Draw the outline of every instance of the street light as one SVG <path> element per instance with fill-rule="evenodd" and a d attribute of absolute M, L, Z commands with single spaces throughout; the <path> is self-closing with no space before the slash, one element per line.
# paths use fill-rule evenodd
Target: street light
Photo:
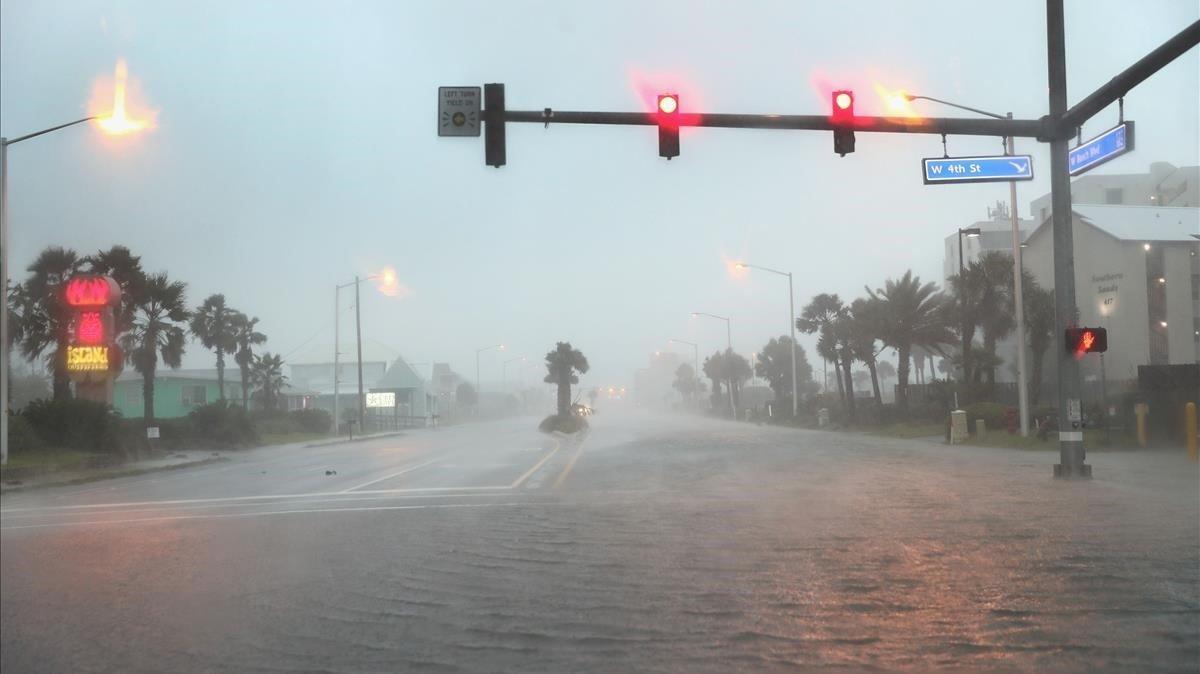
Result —
<path fill-rule="evenodd" d="M 731 337 L 731 322 L 729 318 L 709 313 L 701 312 L 692 312 L 692 317 L 702 316 L 724 321 L 727 328 L 727 351 L 732 356 Z M 727 383 L 728 394 L 730 407 L 734 418 L 737 419 L 737 412 L 732 391 L 732 378 L 730 378 Z"/>
<path fill-rule="evenodd" d="M 797 374 L 795 354 L 796 346 L 794 308 L 793 277 L 792 273 L 742 262 L 739 262 L 735 265 L 739 268 L 753 268 L 787 277 L 788 281 L 789 297 L 788 323 L 791 342 L 790 356 L 792 389 L 792 418 L 798 417 L 798 391 Z"/>
<path fill-rule="evenodd" d="M 340 404 L 339 387 L 340 365 L 339 361 L 340 351 L 340 290 L 351 286 L 355 287 L 355 304 L 357 367 L 358 399 L 360 433 L 365 422 L 365 399 L 363 383 L 361 344 L 361 323 L 359 287 L 363 281 L 381 280 L 382 284 L 380 290 L 388 295 L 394 294 L 389 290 L 398 286 L 395 271 L 389 268 L 363 278 L 356 277 L 353 281 L 335 286 L 335 344 L 333 381 L 334 389 L 334 434 L 338 435 L 340 427 Z"/>
<path fill-rule="evenodd" d="M 8 222 L 7 201 L 8 169 L 7 158 L 8 146 L 59 130 L 94 120 L 103 132 L 110 135 L 125 135 L 145 128 L 148 124 L 143 120 L 132 119 L 126 114 L 124 82 L 124 62 L 118 64 L 118 88 L 114 95 L 114 107 L 109 115 L 92 115 L 76 120 L 10 139 L 0 137 L 0 280 L 3 286 L 0 290 L 0 360 L 0 465 L 6 465 L 8 457 L 8 401 L 9 337 L 7 289 L 9 270 Z"/>
<path fill-rule="evenodd" d="M 476 390 L 477 396 L 480 392 L 480 353 L 494 349 L 497 349 L 503 351 L 505 347 L 502 343 L 480 348 L 476 350 Z"/>
<path fill-rule="evenodd" d="M 965 391 L 968 376 L 967 367 L 967 354 L 970 348 L 968 340 L 967 311 L 965 285 L 965 271 L 963 251 L 963 235 L 972 238 L 980 236 L 982 230 L 976 226 L 971 228 L 958 228 L 957 233 L 958 238 L 959 278 L 960 286 L 959 290 L 961 311 L 961 323 L 960 327 L 961 335 L 961 361 L 962 379 Z"/>
<path fill-rule="evenodd" d="M 526 361 L 526 356 L 520 356 L 512 359 L 507 360 L 502 363 L 502 389 L 506 389 L 506 374 L 507 366 L 511 363 L 521 361 Z"/>
<path fill-rule="evenodd" d="M 1013 265 L 1016 324 L 1019 424 L 1022 436 L 1028 436 L 1029 418 L 1026 385 L 1026 364 L 1023 298 L 1022 249 L 1025 245 L 1021 242 L 1015 181 L 1009 181 L 1009 186 Z M 1002 115 L 926 96 L 914 95 L 905 95 L 908 101 L 922 99 L 997 119 L 1012 119 L 1012 112 Z M 1015 145 L 1013 136 L 1008 136 L 1006 140 L 1006 154 L 1011 155 L 1015 154 Z M 961 238 L 960 240 L 960 271 L 961 269 Z"/>

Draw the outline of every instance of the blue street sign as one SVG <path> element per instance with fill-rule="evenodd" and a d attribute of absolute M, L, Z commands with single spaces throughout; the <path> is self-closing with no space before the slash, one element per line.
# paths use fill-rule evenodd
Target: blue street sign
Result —
<path fill-rule="evenodd" d="M 1134 121 L 1127 121 L 1080 145 L 1069 152 L 1069 173 L 1073 176 L 1079 175 L 1106 162 L 1134 149 Z"/>
<path fill-rule="evenodd" d="M 1002 155 L 997 156 L 942 158 L 926 158 L 922 160 L 925 184 L 947 184 L 1013 181 L 1025 181 L 1033 179 L 1032 157 L 1028 155 Z"/>

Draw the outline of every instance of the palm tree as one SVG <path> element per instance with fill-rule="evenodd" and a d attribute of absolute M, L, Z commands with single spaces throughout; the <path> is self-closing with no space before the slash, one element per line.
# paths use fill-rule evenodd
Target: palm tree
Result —
<path fill-rule="evenodd" d="M 82 261 L 74 251 L 60 247 L 48 247 L 41 252 L 37 258 L 27 269 L 31 274 L 14 297 L 21 303 L 14 311 L 20 316 L 17 323 L 21 353 L 28 359 L 43 357 L 52 375 L 54 400 L 70 399 L 70 379 L 66 369 L 66 355 L 69 342 L 73 313 L 63 300 L 62 295 L 66 282 L 81 269 Z"/>
<path fill-rule="evenodd" d="M 1015 317 L 1013 291 L 1012 256 L 998 251 L 988 251 L 972 264 L 967 273 L 977 275 L 977 285 L 981 290 L 979 323 L 983 339 L 983 352 L 987 357 L 985 363 L 976 367 L 975 380 L 980 383 L 985 380 L 989 384 L 994 384 L 996 364 L 999 360 L 996 354 L 996 344 L 1015 328 Z"/>
<path fill-rule="evenodd" d="M 1039 402 L 1042 384 L 1044 357 L 1054 341 L 1055 331 L 1055 301 L 1053 291 L 1042 287 L 1031 278 L 1023 279 L 1023 286 L 1025 327 L 1031 356 L 1030 399 L 1030 406 L 1035 407 Z"/>
<path fill-rule="evenodd" d="M 134 307 L 133 320 L 130 330 L 121 336 L 121 344 L 128 360 L 143 377 L 144 420 L 147 427 L 154 424 L 154 381 L 160 355 L 164 364 L 174 369 L 180 367 L 185 347 L 185 328 L 189 316 L 186 306 L 186 283 L 170 281 L 164 272 L 147 276 L 145 284 L 139 296 L 130 299 Z"/>
<path fill-rule="evenodd" d="M 846 399 L 842 378 L 839 373 L 840 358 L 837 351 L 835 335 L 826 332 L 831 330 L 831 324 L 845 313 L 846 309 L 838 295 L 822 293 L 817 295 L 803 308 L 801 316 L 796 321 L 797 329 L 807 334 L 821 332 L 821 339 L 826 341 L 827 348 L 823 350 L 818 342 L 818 353 L 824 359 L 833 363 L 838 385 L 839 394 L 843 401 Z"/>
<path fill-rule="evenodd" d="M 569 342 L 558 342 L 555 349 L 546 354 L 545 361 L 548 373 L 544 379 L 545 382 L 557 385 L 557 408 L 559 416 L 565 416 L 569 414 L 571 402 L 570 386 L 579 382 L 577 374 L 585 374 L 589 369 L 588 361 L 582 352 L 573 348 Z"/>
<path fill-rule="evenodd" d="M 706 357 L 701 366 L 703 373 L 709 378 L 712 383 L 713 391 L 710 397 L 711 404 L 715 410 L 724 404 L 727 404 L 729 399 L 722 392 L 722 383 L 725 377 L 724 373 L 725 369 L 723 354 L 718 350 L 712 356 Z"/>
<path fill-rule="evenodd" d="M 850 350 L 853 357 L 867 365 L 876 403 L 882 405 L 882 399 L 876 360 L 879 351 L 876 347 L 876 342 L 882 329 L 879 316 L 880 312 L 877 301 L 859 297 L 850 306 L 851 318 L 849 330 L 850 334 Z"/>
<path fill-rule="evenodd" d="M 215 351 L 217 372 L 218 396 L 221 401 L 225 400 L 224 374 L 225 364 L 224 355 L 237 349 L 235 318 L 239 312 L 228 308 L 223 294 L 214 294 L 206 298 L 199 308 L 191 314 L 190 329 L 193 335 L 197 337 L 205 348 Z"/>
<path fill-rule="evenodd" d="M 240 312 L 235 312 L 232 318 L 233 340 L 236 350 L 234 354 L 235 361 L 240 370 L 241 376 L 242 400 L 243 408 L 248 409 L 251 370 L 255 357 L 253 346 L 266 342 L 267 338 L 265 334 L 256 331 L 255 327 L 260 320 L 256 317 L 251 318 Z"/>
<path fill-rule="evenodd" d="M 914 344 L 931 350 L 954 341 L 954 336 L 950 328 L 946 299 L 934 283 L 921 284 L 919 277 L 913 276 L 910 269 L 899 280 L 887 279 L 884 288 L 873 290 L 866 288 L 869 297 L 879 301 L 880 318 L 883 329 L 880 337 L 885 344 L 896 349 L 898 356 L 898 372 L 897 401 L 899 407 L 906 412 L 908 408 L 907 388 L 911 354 Z"/>
<path fill-rule="evenodd" d="M 146 282 L 146 275 L 140 264 L 141 256 L 134 256 L 127 247 L 115 245 L 106 251 L 99 251 L 95 254 L 87 257 L 85 261 L 89 268 L 89 273 L 110 276 L 116 281 L 122 292 L 122 300 L 115 313 L 114 335 L 118 337 L 128 331 L 133 324 L 135 309 L 133 298 L 140 297 Z"/>
<path fill-rule="evenodd" d="M 265 352 L 260 356 L 256 357 L 252 367 L 251 376 L 257 393 L 261 394 L 261 398 L 265 409 L 273 410 L 277 408 L 280 392 L 289 379 L 282 372 L 283 361 L 282 356 Z"/>
<path fill-rule="evenodd" d="M 841 367 L 840 380 L 844 381 L 845 399 L 848 417 L 852 422 L 856 415 L 856 401 L 851 370 L 854 357 L 851 343 L 853 335 L 852 316 L 847 308 L 829 324 L 830 333 L 837 348 L 837 354 Z"/>

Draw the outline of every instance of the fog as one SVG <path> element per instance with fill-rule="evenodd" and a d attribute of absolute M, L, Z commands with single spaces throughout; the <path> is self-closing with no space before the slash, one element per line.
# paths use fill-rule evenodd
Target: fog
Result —
<path fill-rule="evenodd" d="M 737 258 L 795 273 L 797 310 L 816 292 L 837 292 L 848 300 L 908 270 L 940 283 L 944 236 L 978 219 L 1008 192 L 1004 186 L 924 187 L 917 159 L 941 153 L 939 138 L 859 134 L 857 153 L 837 158 L 827 133 L 685 130 L 679 159 L 660 160 L 651 128 L 509 124 L 507 167 L 485 167 L 482 139 L 435 136 L 436 87 L 504 82 L 511 109 L 646 110 L 657 91 L 679 91 L 684 110 L 823 114 L 834 85 L 857 90 L 859 115 L 886 112 L 876 87 L 927 94 L 1031 119 L 1047 112 L 1042 4 L 862 3 L 849 10 L 839 3 L 497 3 L 33 2 L 8 0 L 0 5 L 0 131 L 11 137 L 80 117 L 95 85 L 123 57 L 141 100 L 158 118 L 152 131 L 116 140 L 82 128 L 10 147 L 10 261 L 14 278 L 47 245 L 64 245 L 86 254 L 119 242 L 143 257 L 143 266 L 188 283 L 190 304 L 221 291 L 235 308 L 259 317 L 270 349 L 294 363 L 328 361 L 333 353 L 333 287 L 390 266 L 410 292 L 393 298 L 363 288 L 363 358 L 447 363 L 470 379 L 476 348 L 503 342 L 509 355 L 483 354 L 482 379 L 497 381 L 503 360 L 522 354 L 537 362 L 559 340 L 571 340 L 593 364 L 584 385 L 622 384 L 672 337 L 699 343 L 702 356 L 725 346 L 724 325 L 688 317 L 694 310 L 732 317 L 733 349 L 747 355 L 786 329 L 783 279 L 762 273 L 732 279 L 726 265 Z M 1067 33 L 1071 101 L 1077 100 L 1198 16 L 1196 4 L 1112 2 L 1068 2 Z M 1193 50 L 1129 94 L 1125 114 L 1139 122 L 1137 152 L 1100 172 L 1140 172 L 1155 160 L 1193 166 L 1198 160 L 1198 54 Z M 1017 151 L 1033 153 L 1038 179 L 1019 188 L 1022 215 L 1049 186 L 1046 148 L 1022 139 Z M 950 138 L 951 154 L 1000 153 L 999 139 Z M 212 354 L 193 342 L 184 359 L 185 367 L 212 367 Z M 1085 137 L 1116 123 L 1115 109 L 1088 123 Z M 345 313 L 342 336 L 352 335 L 353 317 Z M 953 114 L 928 103 L 923 115 Z"/>

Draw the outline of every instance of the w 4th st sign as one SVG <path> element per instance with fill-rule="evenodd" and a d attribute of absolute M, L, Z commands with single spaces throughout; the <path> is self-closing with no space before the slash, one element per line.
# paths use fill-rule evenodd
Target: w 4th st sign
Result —
<path fill-rule="evenodd" d="M 924 184 L 949 184 L 1024 181 L 1033 180 L 1032 156 L 1028 155 L 1001 155 L 997 156 L 943 158 L 926 158 L 922 160 Z"/>

